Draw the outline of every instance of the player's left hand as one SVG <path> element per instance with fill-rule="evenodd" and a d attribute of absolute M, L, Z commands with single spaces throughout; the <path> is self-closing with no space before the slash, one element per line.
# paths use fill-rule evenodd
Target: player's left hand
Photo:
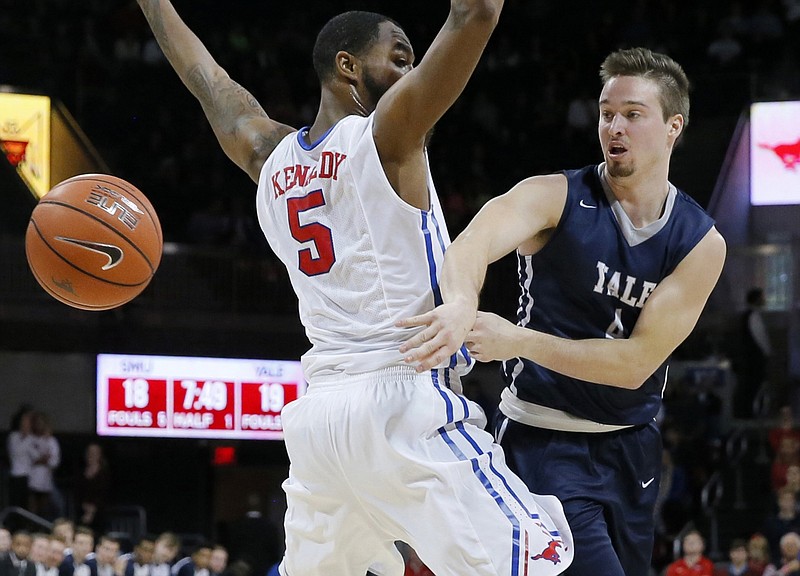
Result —
<path fill-rule="evenodd" d="M 424 314 L 404 319 L 397 322 L 398 327 L 424 327 L 400 347 L 400 352 L 404 354 L 406 362 L 413 365 L 419 373 L 441 365 L 463 345 L 465 337 L 475 321 L 475 311 L 467 306 L 454 303 L 445 303 Z"/>
<path fill-rule="evenodd" d="M 495 314 L 478 311 L 477 319 L 472 329 L 466 337 L 465 344 L 472 357 L 481 362 L 487 362 L 495 360 L 506 360 L 519 355 L 516 347 L 520 339 L 520 327 Z"/>

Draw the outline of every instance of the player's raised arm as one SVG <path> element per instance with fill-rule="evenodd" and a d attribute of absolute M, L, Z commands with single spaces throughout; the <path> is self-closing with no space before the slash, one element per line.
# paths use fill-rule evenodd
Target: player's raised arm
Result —
<path fill-rule="evenodd" d="M 434 125 L 461 94 L 475 68 L 498 21 L 504 0 L 451 0 L 451 7 L 447 20 L 429 47 L 419 65 L 397 82 L 378 102 L 375 114 L 374 134 L 378 149 L 390 180 L 402 196 L 405 191 L 398 184 L 403 177 L 402 168 L 411 168 L 407 165 L 410 155 L 418 155 L 423 148 L 426 136 Z M 397 45 L 398 57 L 403 57 L 402 41 Z M 413 166 L 415 172 L 422 173 L 418 166 Z"/>
<path fill-rule="evenodd" d="M 292 131 L 291 127 L 271 120 L 249 92 L 229 77 L 227 73 L 214 59 L 196 35 L 190 30 L 177 13 L 169 0 L 137 0 L 149 24 L 158 43 L 168 60 L 183 82 L 200 103 L 221 146 L 230 159 L 256 181 L 264 161 L 283 136 Z"/>

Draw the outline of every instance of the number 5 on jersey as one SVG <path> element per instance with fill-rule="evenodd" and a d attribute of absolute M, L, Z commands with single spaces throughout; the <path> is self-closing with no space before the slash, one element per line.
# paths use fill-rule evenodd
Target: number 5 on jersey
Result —
<path fill-rule="evenodd" d="M 300 224 L 300 213 L 326 204 L 321 188 L 311 192 L 304 196 L 288 198 L 287 203 L 289 227 L 293 238 L 301 243 L 313 242 L 316 253 L 316 258 L 311 248 L 303 248 L 298 251 L 298 267 L 305 275 L 312 276 L 328 273 L 335 262 L 335 256 L 331 230 L 319 222 L 312 222 L 305 224 Z"/>

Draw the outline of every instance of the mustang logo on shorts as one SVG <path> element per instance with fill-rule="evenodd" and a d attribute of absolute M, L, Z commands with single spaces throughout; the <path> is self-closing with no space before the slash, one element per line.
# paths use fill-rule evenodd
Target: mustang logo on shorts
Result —
<path fill-rule="evenodd" d="M 561 541 L 551 540 L 548 545 L 546 549 L 539 554 L 530 557 L 532 560 L 536 560 L 543 559 L 552 561 L 554 565 L 561 562 L 560 556 L 557 551 L 557 549 L 562 547 Z"/>

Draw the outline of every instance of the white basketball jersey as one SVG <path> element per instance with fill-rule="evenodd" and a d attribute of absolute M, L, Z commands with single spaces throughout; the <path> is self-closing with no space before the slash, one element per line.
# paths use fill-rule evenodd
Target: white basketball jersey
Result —
<path fill-rule="evenodd" d="M 438 280 L 445 249 L 450 240 L 429 170 L 428 180 L 431 208 L 425 212 L 406 203 L 395 193 L 383 170 L 372 135 L 373 117 L 346 116 L 330 129 L 320 140 L 308 146 L 297 132 L 285 136 L 261 169 L 257 195 L 257 215 L 270 246 L 286 267 L 299 302 L 299 313 L 312 347 L 301 359 L 307 381 L 317 376 L 361 373 L 404 362 L 398 347 L 418 330 L 399 329 L 393 324 L 400 319 L 426 312 L 441 302 Z M 463 350 L 447 365 L 463 368 L 473 362 Z"/>

